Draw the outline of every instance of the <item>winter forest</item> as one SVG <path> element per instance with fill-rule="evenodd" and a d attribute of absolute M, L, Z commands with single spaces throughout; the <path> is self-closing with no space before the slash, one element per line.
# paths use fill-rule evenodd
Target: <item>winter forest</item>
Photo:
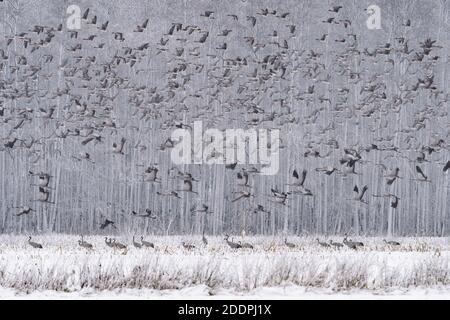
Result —
<path fill-rule="evenodd" d="M 208 234 L 289 235 L 448 236 L 450 232 L 449 198 L 449 102 L 449 1 L 324 1 L 302 0 L 270 1 L 236 0 L 229 1 L 153 0 L 108 1 L 0 0 L 0 233 L 141 234 L 169 235 Z M 177 128 L 191 131 L 195 121 L 202 121 L 204 129 L 257 129 L 280 130 L 278 174 L 260 175 L 260 164 L 173 164 L 171 152 L 179 142 L 171 136 Z M 381 24 L 370 27 L 368 20 L 375 19 Z"/>

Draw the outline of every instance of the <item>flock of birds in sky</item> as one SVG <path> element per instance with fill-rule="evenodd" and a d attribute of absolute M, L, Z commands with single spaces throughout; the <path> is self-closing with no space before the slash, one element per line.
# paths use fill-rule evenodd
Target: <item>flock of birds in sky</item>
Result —
<path fill-rule="evenodd" d="M 360 45 L 365 41 L 355 33 L 355 20 L 343 13 L 345 9 L 341 4 L 324 9 L 319 30 L 327 30 L 302 47 L 297 44 L 301 29 L 289 11 L 276 8 L 258 8 L 252 13 L 226 13 L 209 10 L 199 11 L 194 23 L 187 21 L 168 22 L 163 33 L 156 36 L 157 42 L 148 41 L 153 19 L 143 18 L 130 30 L 123 30 L 90 8 L 83 8 L 81 30 L 68 30 L 63 22 L 55 25 L 31 25 L 28 29 L 5 35 L 0 41 L 0 154 L 13 161 L 25 153 L 29 164 L 27 175 L 34 192 L 20 203 L 7 203 L 17 217 L 31 216 L 38 206 L 58 205 L 52 168 L 46 167 L 49 154 L 66 156 L 75 163 L 89 163 L 101 167 L 101 157 L 133 157 L 137 154 L 169 154 L 177 143 L 169 136 L 176 128 L 191 129 L 193 121 L 202 120 L 206 127 L 223 128 L 235 125 L 245 128 L 281 129 L 280 147 L 281 155 L 289 150 L 288 140 L 302 146 L 297 163 L 289 168 L 289 176 L 283 182 L 268 186 L 270 194 L 256 195 L 251 180 L 259 174 L 258 166 L 233 163 L 224 166 L 236 179 L 227 202 L 240 203 L 253 199 L 251 213 L 263 214 L 273 210 L 254 199 L 265 197 L 279 209 L 288 206 L 291 199 L 297 197 L 318 197 L 318 186 L 314 188 L 315 175 L 359 177 L 363 167 L 371 166 L 378 170 L 388 191 L 379 193 L 366 184 L 355 184 L 344 200 L 366 205 L 375 198 L 389 199 L 389 205 L 394 211 L 400 207 L 402 199 L 391 187 L 407 179 L 426 184 L 433 184 L 429 171 L 436 167 L 444 175 L 450 171 L 448 122 L 441 127 L 447 116 L 449 93 L 438 83 L 435 66 L 448 61 L 439 43 L 432 37 L 409 39 L 406 32 L 415 25 L 409 18 L 401 22 L 406 34 L 374 47 Z M 155 185 L 154 197 L 166 201 L 199 196 L 202 177 L 191 173 L 188 167 L 149 162 L 140 166 L 139 183 Z M 340 130 L 349 121 L 365 127 L 373 139 L 370 143 L 346 145 Z M 149 208 L 131 209 L 130 216 L 157 221 L 160 214 Z M 212 214 L 211 204 L 201 201 L 188 209 L 195 215 Z M 117 229 L 116 221 L 105 214 L 98 226 L 99 231 Z M 152 85 L 147 85 L 154 68 L 165 71 Z M 394 87 L 387 87 L 384 78 L 401 74 Z M 148 133 L 155 127 L 166 135 L 159 141 Z M 301 168 L 304 161 L 328 164 L 312 168 Z M 412 112 L 405 109 L 419 101 L 423 106 Z M 118 247 L 123 245 L 112 239 L 106 239 L 107 246 Z M 136 246 L 154 246 L 142 238 L 139 244 L 132 239 Z M 226 237 L 229 247 L 243 247 Z M 168 180 L 175 181 L 176 188 L 166 188 Z M 354 248 L 359 245 L 347 240 L 342 243 Z M 374 153 L 379 155 L 375 163 L 368 156 Z M 408 113 L 406 121 L 399 122 L 400 115 Z M 292 128 L 300 128 L 301 134 L 293 134 Z M 80 246 L 93 246 L 81 239 Z M 342 244 L 323 243 L 328 246 L 338 246 Z M 64 150 L 78 150 L 67 155 Z M 268 34 L 262 31 L 275 26 Z M 392 125 L 397 127 L 392 135 Z"/>

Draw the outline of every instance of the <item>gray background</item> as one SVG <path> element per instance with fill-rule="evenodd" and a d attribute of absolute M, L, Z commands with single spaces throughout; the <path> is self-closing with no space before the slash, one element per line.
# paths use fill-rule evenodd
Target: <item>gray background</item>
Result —
<path fill-rule="evenodd" d="M 441 171 L 448 158 L 448 3 L 443 1 L 42 1 L 3 0 L 0 4 L 0 47 L 8 57 L 0 61 L 0 106 L 5 110 L 0 119 L 0 232 L 129 233 L 239 233 L 245 228 L 247 233 L 263 234 L 288 233 L 427 235 L 447 235 L 450 225 L 448 210 L 448 177 Z M 172 134 L 176 120 L 188 125 L 200 119 L 210 128 L 280 128 L 282 141 L 280 173 L 275 176 L 250 175 L 252 197 L 231 203 L 235 192 L 243 189 L 237 185 L 236 174 L 243 166 L 230 171 L 223 166 L 191 165 L 178 168 L 195 176 L 194 188 L 199 194 L 181 193 L 181 199 L 158 196 L 157 191 L 165 192 L 179 188 L 181 180 L 169 178 L 170 150 L 161 151 L 157 148 Z M 346 148 L 366 147 L 373 143 L 381 149 L 397 147 L 398 151 L 361 151 L 362 159 L 356 165 L 357 174 L 326 176 L 314 169 L 330 165 L 343 170 L 340 160 Z M 305 185 L 315 196 L 289 195 L 286 207 L 272 202 L 270 188 L 288 192 L 293 170 L 309 170 Z M 97 16 L 97 26 L 83 21 L 77 39 L 71 38 L 65 26 L 67 6 L 78 4 L 83 11 L 90 7 L 88 21 Z M 29 171 L 50 173 L 50 201 L 55 204 L 36 202 L 38 190 Z M 382 30 L 369 30 L 366 26 L 366 7 L 375 3 L 381 8 Z M 72 134 L 63 139 L 57 135 L 65 130 L 72 133 L 90 127 L 89 135 L 102 136 L 102 142 L 82 145 L 83 137 Z M 149 164 L 158 164 L 162 184 L 142 182 L 142 173 Z M 368 185 L 367 205 L 352 201 L 354 185 Z M 422 164 L 416 161 L 419 150 L 440 140 L 444 140 Z M 399 167 L 401 178 L 388 187 L 381 164 L 388 169 Z M 423 52 L 421 45 L 428 38 L 435 40 L 435 48 L 420 61 L 414 59 Z M 172 23 L 198 27 L 190 34 L 182 30 L 166 35 Z M 96 111 L 95 118 L 77 112 L 75 100 Z M 29 143 L 34 138 L 37 142 L 27 149 L 19 140 L 12 149 L 2 145 L 14 137 Z M 141 213 L 150 208 L 158 219 L 137 218 L 130 215 L 132 210 Z M 400 198 L 398 209 L 390 208 L 390 198 L 371 196 L 392 193 Z M 113 154 L 111 145 L 126 138 L 124 155 Z M 418 163 L 432 182 L 416 181 L 415 167 Z M 100 230 L 99 225 L 106 218 L 116 221 L 117 229 Z M 191 207 L 207 204 L 211 214 L 192 213 Z M 16 217 L 17 207 L 31 206 L 36 212 Z M 94 163 L 74 159 L 81 152 L 89 152 Z M 255 52 L 244 37 L 250 37 L 263 46 Z M 132 30 L 148 18 L 148 26 L 141 34 Z M 40 110 L 56 109 L 51 119 L 43 117 Z M 428 76 L 434 76 L 432 85 L 416 85 Z M 323 157 L 304 156 L 307 150 L 318 150 Z M 205 43 L 196 43 L 204 31 L 210 32 Z M 123 32 L 124 42 L 115 40 L 112 32 Z M 45 32 L 38 34 L 32 31 L 35 25 L 45 26 Z M 117 128 L 105 127 L 102 122 L 111 118 Z M 410 52 L 404 53 L 400 37 L 406 39 Z M 263 205 L 268 213 L 252 212 L 258 204 Z M 109 24 L 106 33 L 96 27 L 107 20 Z M 337 4 L 344 6 L 338 13 L 327 11 Z M 213 19 L 201 16 L 205 10 L 214 11 Z M 263 63 L 266 56 L 277 57 L 272 64 Z M 216 35 L 223 29 L 233 30 L 225 37 Z M 277 14 L 258 15 L 265 7 Z M 252 26 L 246 16 L 256 16 L 256 26 Z M 49 34 L 54 35 L 50 42 L 38 43 Z M 78 43 L 82 43 L 82 50 L 68 51 Z M 149 42 L 149 47 L 141 51 L 135 48 Z M 237 57 L 246 59 L 247 65 L 235 62 Z M 321 22 L 334 16 L 336 24 Z M 93 34 L 99 35 L 92 41 L 82 40 Z M 226 50 L 216 49 L 224 42 L 228 43 Z M 170 41 L 164 46 L 158 44 L 161 38 Z M 286 25 L 296 25 L 293 35 Z M 313 84 L 314 94 L 304 94 Z M 390 43 L 390 52 L 384 52 L 385 43 Z M 55 94 L 67 86 L 67 94 Z M 51 30 L 62 23 L 62 31 Z M 326 41 L 316 40 L 326 33 Z M 178 58 L 177 48 L 185 48 Z M 311 58 L 311 50 L 321 55 Z M 182 65 L 186 70 L 172 72 Z M 278 16 L 289 11 L 286 19 Z M 104 42 L 104 49 L 94 48 Z M 238 15 L 236 22 L 229 14 Z M 7 46 L 8 36 L 14 40 Z M 352 24 L 344 27 L 344 20 Z"/>

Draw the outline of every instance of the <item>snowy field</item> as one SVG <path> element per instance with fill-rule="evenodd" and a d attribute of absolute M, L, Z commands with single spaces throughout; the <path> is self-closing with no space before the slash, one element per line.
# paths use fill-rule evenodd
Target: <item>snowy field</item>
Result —
<path fill-rule="evenodd" d="M 382 238 L 353 238 L 364 242 L 364 247 L 357 250 L 323 248 L 316 242 L 315 237 L 290 237 L 289 241 L 296 244 L 297 248 L 287 248 L 280 237 L 246 237 L 245 242 L 253 243 L 254 249 L 229 249 L 222 237 L 208 237 L 208 246 L 203 245 L 201 237 L 146 237 L 155 244 L 155 248 L 141 249 L 133 248 L 131 238 L 118 236 L 117 240 L 129 246 L 126 250 L 112 249 L 106 245 L 102 236 L 84 238 L 95 246 L 92 251 L 78 246 L 79 237 L 62 235 L 37 236 L 32 240 L 43 244 L 43 249 L 32 248 L 27 242 L 27 237 L 1 235 L 0 240 L 0 298 L 27 299 L 189 299 L 259 299 L 388 299 L 393 298 L 450 299 L 450 241 L 446 238 L 400 238 L 401 247 L 392 247 L 384 243 Z M 195 249 L 187 250 L 181 245 L 182 241 L 195 245 Z M 343 238 L 333 238 L 335 242 Z M 243 239 L 236 237 L 236 241 Z"/>

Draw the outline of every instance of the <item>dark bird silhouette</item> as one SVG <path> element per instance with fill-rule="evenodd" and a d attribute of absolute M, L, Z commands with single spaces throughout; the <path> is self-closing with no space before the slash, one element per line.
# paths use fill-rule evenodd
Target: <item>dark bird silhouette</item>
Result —
<path fill-rule="evenodd" d="M 147 27 L 149 20 L 150 19 L 146 19 L 142 24 L 143 25 L 137 25 L 135 29 L 134 28 L 133 32 L 143 32 Z"/>
<path fill-rule="evenodd" d="M 35 211 L 35 210 L 28 206 L 24 206 L 24 207 L 19 208 L 19 210 L 15 215 L 19 217 L 19 216 L 26 215 L 34 211 Z"/>
<path fill-rule="evenodd" d="M 398 174 L 400 170 L 397 166 L 394 170 L 386 175 L 385 176 L 387 179 L 387 183 L 388 185 L 392 185 L 394 181 L 398 178 L 399 178 Z"/>
<path fill-rule="evenodd" d="M 418 166 L 416 166 L 416 171 L 419 175 L 422 178 L 418 180 L 420 180 L 427 181 L 428 179 L 428 178 L 424 173 L 422 169 Z"/>
<path fill-rule="evenodd" d="M 89 13 L 90 9 L 88 7 L 83 14 L 82 17 L 83 20 L 87 20 Z"/>
<path fill-rule="evenodd" d="M 34 248 L 42 249 L 44 247 L 41 244 L 31 241 L 32 237 L 30 235 L 28 239 L 28 244 Z"/>
<path fill-rule="evenodd" d="M 294 169 L 292 176 L 294 177 L 295 181 L 293 184 L 290 185 L 295 186 L 303 186 L 306 179 L 307 174 L 307 170 L 302 170 L 302 173 L 300 177 L 296 169 Z"/>
<path fill-rule="evenodd" d="M 115 222 L 111 220 L 107 219 L 105 219 L 105 221 L 100 225 L 100 229 L 102 230 L 109 226 L 111 226 L 116 229 L 117 229 L 115 225 Z"/>
<path fill-rule="evenodd" d="M 78 242 L 79 246 L 80 246 L 87 249 L 93 249 L 93 245 L 92 244 L 85 241 L 84 240 L 83 235 L 81 235 L 81 239 Z"/>
<path fill-rule="evenodd" d="M 287 238 L 284 239 L 284 244 L 289 248 L 296 248 L 296 245 L 294 243 L 288 242 Z"/>
<path fill-rule="evenodd" d="M 234 242 L 233 243 L 233 238 L 230 242 L 229 237 L 227 234 L 226 234 L 224 239 L 229 247 L 232 249 L 237 249 L 242 248 L 241 244 Z"/>
<path fill-rule="evenodd" d="M 394 195 L 390 195 L 393 199 L 390 204 L 390 205 L 393 209 L 397 209 L 399 202 L 399 200 L 400 198 Z"/>
<path fill-rule="evenodd" d="M 145 209 L 145 213 L 144 214 L 140 214 L 133 210 L 132 213 L 133 216 L 136 217 L 144 218 L 157 219 L 157 216 L 152 214 L 152 212 L 149 208 Z"/>
<path fill-rule="evenodd" d="M 316 240 L 319 245 L 323 247 L 328 248 L 332 246 L 328 243 L 324 242 L 322 242 L 317 238 Z"/>
<path fill-rule="evenodd" d="M 214 11 L 206 11 L 203 13 L 199 15 L 203 17 L 214 18 L 212 15 L 214 14 Z"/>
<path fill-rule="evenodd" d="M 350 200 L 353 200 L 361 202 L 367 204 L 368 202 L 363 199 L 365 194 L 368 189 L 368 186 L 366 185 L 362 187 L 361 192 L 356 184 L 353 189 L 353 190 L 356 194 L 356 196 L 352 199 Z"/>
<path fill-rule="evenodd" d="M 142 246 L 149 248 L 153 248 L 155 247 L 153 243 L 151 242 L 145 241 L 143 236 L 141 236 L 141 242 Z"/>
<path fill-rule="evenodd" d="M 246 17 L 248 22 L 249 20 L 250 22 L 253 27 L 255 26 L 257 21 L 256 17 L 252 16 L 248 16 Z"/>
<path fill-rule="evenodd" d="M 333 6 L 332 9 L 328 10 L 328 11 L 336 13 L 340 12 L 338 11 L 343 7 L 341 6 Z"/>
<path fill-rule="evenodd" d="M 104 31 L 106 31 L 109 23 L 109 21 L 104 22 L 106 23 L 101 24 L 101 27 L 100 25 L 99 30 Z"/>
<path fill-rule="evenodd" d="M 196 248 L 195 245 L 184 242 L 182 242 L 182 244 L 183 248 L 188 250 L 192 250 Z"/>
<path fill-rule="evenodd" d="M 383 238 L 383 242 L 389 245 L 394 246 L 400 246 L 401 244 L 399 242 L 395 241 L 387 241 L 384 239 Z"/>
<path fill-rule="evenodd" d="M 446 172 L 450 169 L 450 161 L 447 161 L 447 162 L 443 168 L 443 172 L 447 173 Z"/>

